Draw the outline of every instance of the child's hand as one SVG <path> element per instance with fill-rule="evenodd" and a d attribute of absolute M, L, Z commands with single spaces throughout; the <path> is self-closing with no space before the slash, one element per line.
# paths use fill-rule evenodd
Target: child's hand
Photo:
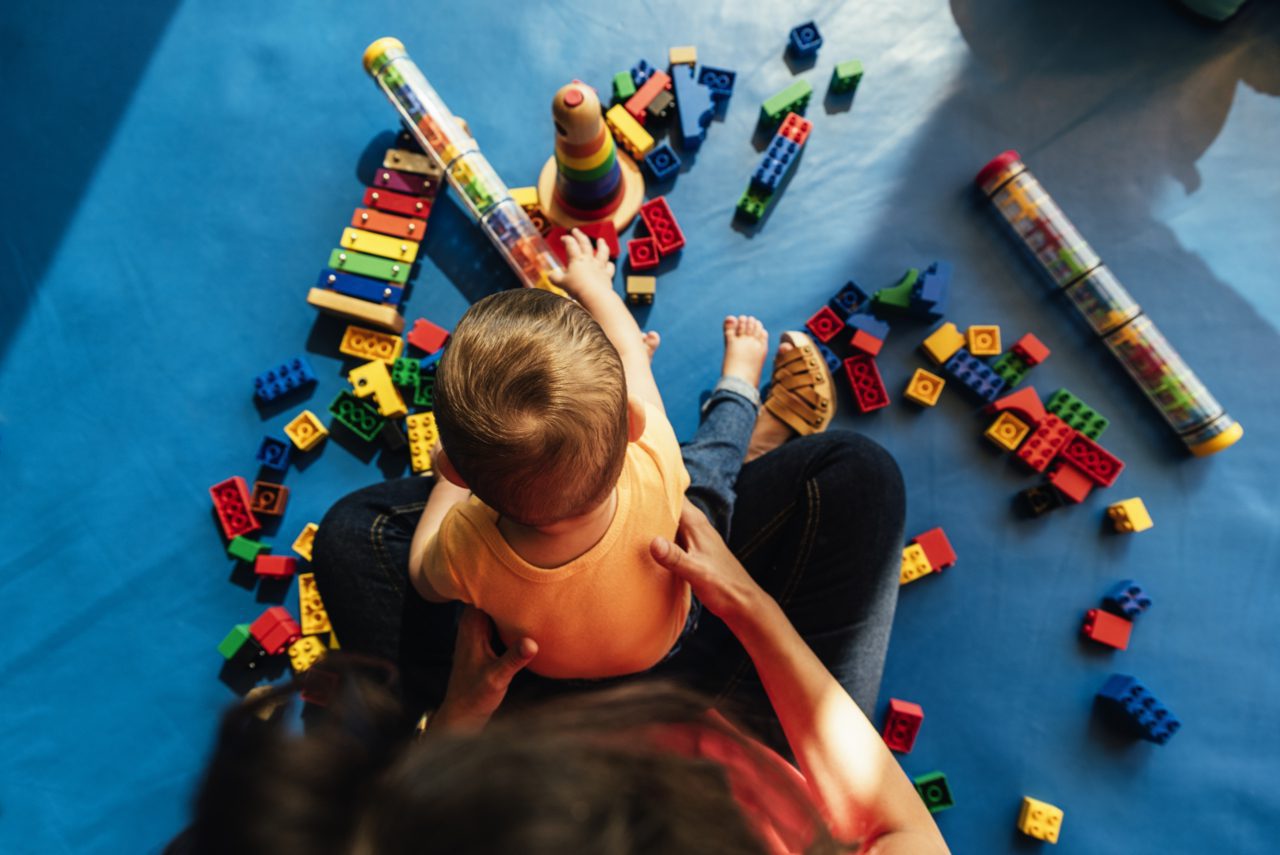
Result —
<path fill-rule="evenodd" d="M 570 234 L 563 237 L 568 263 L 565 270 L 552 273 L 550 277 L 552 283 L 562 288 L 573 298 L 580 301 L 585 296 L 601 290 L 612 291 L 615 266 L 608 258 L 608 248 L 603 240 L 599 240 L 593 252 L 590 240 L 576 227 Z"/>

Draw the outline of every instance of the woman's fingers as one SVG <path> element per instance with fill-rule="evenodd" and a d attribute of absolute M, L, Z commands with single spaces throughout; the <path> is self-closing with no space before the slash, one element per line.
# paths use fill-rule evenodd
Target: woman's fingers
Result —
<path fill-rule="evenodd" d="M 701 568 L 697 566 L 697 562 L 680 546 L 662 537 L 654 537 L 650 545 L 650 552 L 655 561 L 669 571 L 687 582 L 702 576 Z"/>
<path fill-rule="evenodd" d="M 538 644 L 531 638 L 523 637 L 509 648 L 495 663 L 491 675 L 495 685 L 504 691 L 518 672 L 524 668 L 536 657 L 538 650 Z"/>

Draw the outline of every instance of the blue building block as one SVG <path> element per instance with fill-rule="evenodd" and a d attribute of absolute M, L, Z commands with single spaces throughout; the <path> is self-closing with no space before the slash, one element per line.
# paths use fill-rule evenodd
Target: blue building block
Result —
<path fill-rule="evenodd" d="M 853 314 L 867 303 L 869 296 L 855 281 L 850 280 L 829 300 L 829 304 L 836 313 L 843 318 Z"/>
<path fill-rule="evenodd" d="M 823 45 L 823 40 L 814 22 L 810 21 L 797 26 L 790 31 L 788 49 L 793 57 L 806 59 L 816 57 L 819 49 Z"/>
<path fill-rule="evenodd" d="M 1169 709 L 1159 702 L 1147 688 L 1134 677 L 1120 674 L 1112 674 L 1097 694 L 1099 706 L 1116 720 L 1132 729 L 1142 739 L 1163 745 L 1181 728 L 1181 722 Z"/>
<path fill-rule="evenodd" d="M 861 330 L 873 336 L 883 342 L 887 339 L 891 326 L 886 322 L 866 312 L 854 312 L 846 317 L 845 321 L 847 326 L 852 330 Z"/>
<path fill-rule="evenodd" d="M 424 375 L 429 374 L 434 374 L 437 368 L 437 364 L 443 355 L 445 348 L 441 348 L 434 353 L 424 356 L 420 360 L 420 374 Z"/>
<path fill-rule="evenodd" d="M 345 295 L 374 302 L 399 306 L 403 298 L 403 287 L 395 283 L 372 279 L 330 269 L 321 270 L 315 287 L 331 289 Z"/>
<path fill-rule="evenodd" d="M 633 81 L 638 90 L 652 75 L 654 70 L 645 59 L 640 59 L 630 70 Z"/>
<path fill-rule="evenodd" d="M 1103 608 L 1110 612 L 1122 616 L 1131 621 L 1151 605 L 1152 601 L 1141 586 L 1133 580 L 1124 580 L 1112 588 L 1104 597 L 1102 601 Z"/>
<path fill-rule="evenodd" d="M 839 376 L 839 372 L 843 371 L 843 365 L 842 361 L 832 350 L 822 343 L 815 340 L 813 341 L 822 356 L 833 376 Z"/>
<path fill-rule="evenodd" d="M 643 162 L 646 169 L 655 181 L 664 181 L 677 175 L 680 171 L 681 161 L 668 143 L 664 142 L 651 150 L 645 157 Z"/>
<path fill-rule="evenodd" d="M 769 193 L 775 193 L 783 180 L 793 167 L 802 147 L 793 140 L 779 134 L 773 138 L 751 180 L 751 188 Z"/>
<path fill-rule="evenodd" d="M 731 97 L 737 75 L 734 71 L 715 68 L 703 65 L 698 72 L 697 81 L 707 87 L 713 100 L 719 102 L 726 101 Z"/>
<path fill-rule="evenodd" d="M 932 264 L 922 272 L 911 292 L 910 313 L 914 316 L 931 321 L 939 319 L 945 315 L 947 306 L 952 268 L 949 263 L 939 261 Z"/>
<path fill-rule="evenodd" d="M 965 347 L 961 347 L 944 365 L 944 370 L 958 382 L 986 403 L 994 401 L 1005 388 L 1005 382 L 985 361 L 972 355 Z"/>
<path fill-rule="evenodd" d="M 678 115 L 683 148 L 687 151 L 696 151 L 705 139 L 707 129 L 712 119 L 715 107 L 710 90 L 705 86 L 698 83 L 694 76 L 694 69 L 689 66 L 680 66 L 671 68 L 671 74 Z"/>
<path fill-rule="evenodd" d="M 256 455 L 257 462 L 263 467 L 282 472 L 287 470 L 290 457 L 290 443 L 265 435 Z"/>
<path fill-rule="evenodd" d="M 254 380 L 254 396 L 264 402 L 269 402 L 306 385 L 316 382 L 316 376 L 306 359 L 299 356 L 286 361 L 280 365 L 258 375 Z"/>

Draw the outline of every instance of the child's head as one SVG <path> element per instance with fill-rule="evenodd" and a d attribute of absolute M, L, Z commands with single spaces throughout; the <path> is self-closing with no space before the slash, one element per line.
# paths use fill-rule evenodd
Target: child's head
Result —
<path fill-rule="evenodd" d="M 620 357 L 602 329 L 581 306 L 571 300 L 537 289 L 517 289 L 496 293 L 475 303 L 460 320 L 437 369 L 435 413 L 441 441 L 455 470 L 477 496 L 508 518 L 529 525 L 545 525 L 585 513 L 608 497 L 620 474 L 628 440 L 627 390 Z"/>

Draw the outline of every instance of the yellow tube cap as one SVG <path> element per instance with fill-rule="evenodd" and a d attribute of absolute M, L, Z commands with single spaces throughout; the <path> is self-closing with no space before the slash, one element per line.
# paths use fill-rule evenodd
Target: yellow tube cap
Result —
<path fill-rule="evenodd" d="M 374 66 L 383 56 L 393 51 L 398 51 L 402 54 L 406 52 L 403 43 L 394 37 L 383 37 L 374 41 L 365 49 L 362 60 L 364 69 L 370 73 L 374 73 Z"/>
<path fill-rule="evenodd" d="M 1206 457 L 1229 447 L 1236 443 L 1243 435 L 1243 426 L 1237 422 L 1232 424 L 1229 428 L 1211 439 L 1189 447 L 1192 454 L 1198 457 Z"/>

